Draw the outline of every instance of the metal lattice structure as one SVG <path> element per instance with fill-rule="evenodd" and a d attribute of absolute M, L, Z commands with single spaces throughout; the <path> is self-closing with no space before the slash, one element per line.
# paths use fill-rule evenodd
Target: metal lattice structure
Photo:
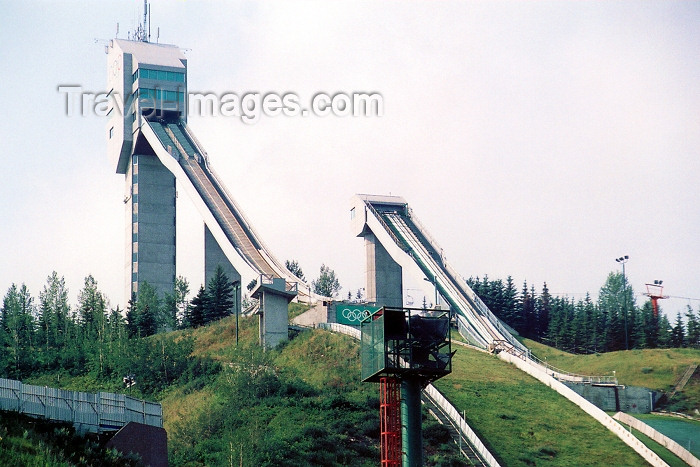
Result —
<path fill-rule="evenodd" d="M 397 466 L 401 465 L 402 458 L 401 439 L 402 441 L 401 432 L 400 381 L 396 378 L 390 377 L 384 377 L 380 379 L 380 425 L 381 447 L 381 466 L 386 467 Z"/>

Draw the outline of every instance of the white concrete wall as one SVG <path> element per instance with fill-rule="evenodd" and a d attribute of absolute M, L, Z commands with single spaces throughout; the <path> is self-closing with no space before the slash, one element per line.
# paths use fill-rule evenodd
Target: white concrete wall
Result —
<path fill-rule="evenodd" d="M 687 464 L 692 467 L 700 467 L 700 460 L 678 443 L 659 432 L 652 427 L 633 417 L 622 412 L 617 412 L 613 418 L 636 429 L 671 451 Z"/>

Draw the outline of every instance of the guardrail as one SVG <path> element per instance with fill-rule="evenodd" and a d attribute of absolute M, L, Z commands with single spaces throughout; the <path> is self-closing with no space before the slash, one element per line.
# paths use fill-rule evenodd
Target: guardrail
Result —
<path fill-rule="evenodd" d="M 396 235 L 386 222 L 383 217 L 378 211 L 371 203 L 370 201 L 364 200 L 365 204 L 384 228 L 399 248 L 401 248 L 404 252 L 408 252 L 408 248 L 406 246 Z"/>
<path fill-rule="evenodd" d="M 19 381 L 0 378 L 0 410 L 14 411 L 31 416 L 72 423 L 79 432 L 99 432 L 116 430 L 130 422 L 135 422 L 153 426 L 163 427 L 161 404 L 138 399 L 122 394 L 104 392 L 88 393 L 24 384 Z"/>
<path fill-rule="evenodd" d="M 467 439 L 469 443 L 484 463 L 490 467 L 496 467 L 500 465 L 493 455 L 489 451 L 453 405 L 430 383 L 423 391 L 430 398 L 432 402 L 440 408 L 446 416 L 450 418 L 455 426 L 458 430 L 463 438 Z"/>
<path fill-rule="evenodd" d="M 514 356 L 524 360 L 529 360 L 531 364 L 539 366 L 542 371 L 560 381 L 565 381 L 574 383 L 589 384 L 600 384 L 617 385 L 617 378 L 614 376 L 605 376 L 583 375 L 567 372 L 557 368 L 538 358 L 530 352 L 524 353 L 519 349 L 512 346 L 508 341 L 497 340 L 493 342 L 494 347 L 493 350 L 499 350 L 504 351 Z"/>

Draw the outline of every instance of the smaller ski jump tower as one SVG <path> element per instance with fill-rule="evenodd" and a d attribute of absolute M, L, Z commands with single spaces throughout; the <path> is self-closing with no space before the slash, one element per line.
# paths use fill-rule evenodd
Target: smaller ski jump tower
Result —
<path fill-rule="evenodd" d="M 241 284 L 257 283 L 251 295 L 259 300 L 261 343 L 271 347 L 287 338 L 287 303 L 309 288 L 298 286 L 301 281 L 286 269 L 270 252 L 209 164 L 208 156 L 187 124 L 187 60 L 178 46 L 148 42 L 146 18 L 134 35 L 134 40 L 112 39 L 107 46 L 110 117 L 107 127 L 108 153 L 117 173 L 125 175 L 126 241 L 126 283 L 125 298 L 129 299 L 138 292 L 140 284 L 147 282 L 161 294 L 173 292 L 176 274 L 176 182 L 187 193 L 204 221 L 204 279 L 207 284 L 219 265 L 234 284 L 234 312 L 240 312 Z M 309 301 L 318 298 L 307 293 L 302 299 Z"/>

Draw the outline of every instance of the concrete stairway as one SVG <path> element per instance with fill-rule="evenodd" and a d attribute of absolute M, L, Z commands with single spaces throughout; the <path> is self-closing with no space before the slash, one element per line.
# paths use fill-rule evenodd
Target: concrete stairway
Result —
<path fill-rule="evenodd" d="M 674 397 L 677 392 L 682 390 L 688 382 L 697 369 L 699 364 L 692 364 L 687 368 L 685 372 L 668 397 L 669 401 L 673 397 Z"/>

